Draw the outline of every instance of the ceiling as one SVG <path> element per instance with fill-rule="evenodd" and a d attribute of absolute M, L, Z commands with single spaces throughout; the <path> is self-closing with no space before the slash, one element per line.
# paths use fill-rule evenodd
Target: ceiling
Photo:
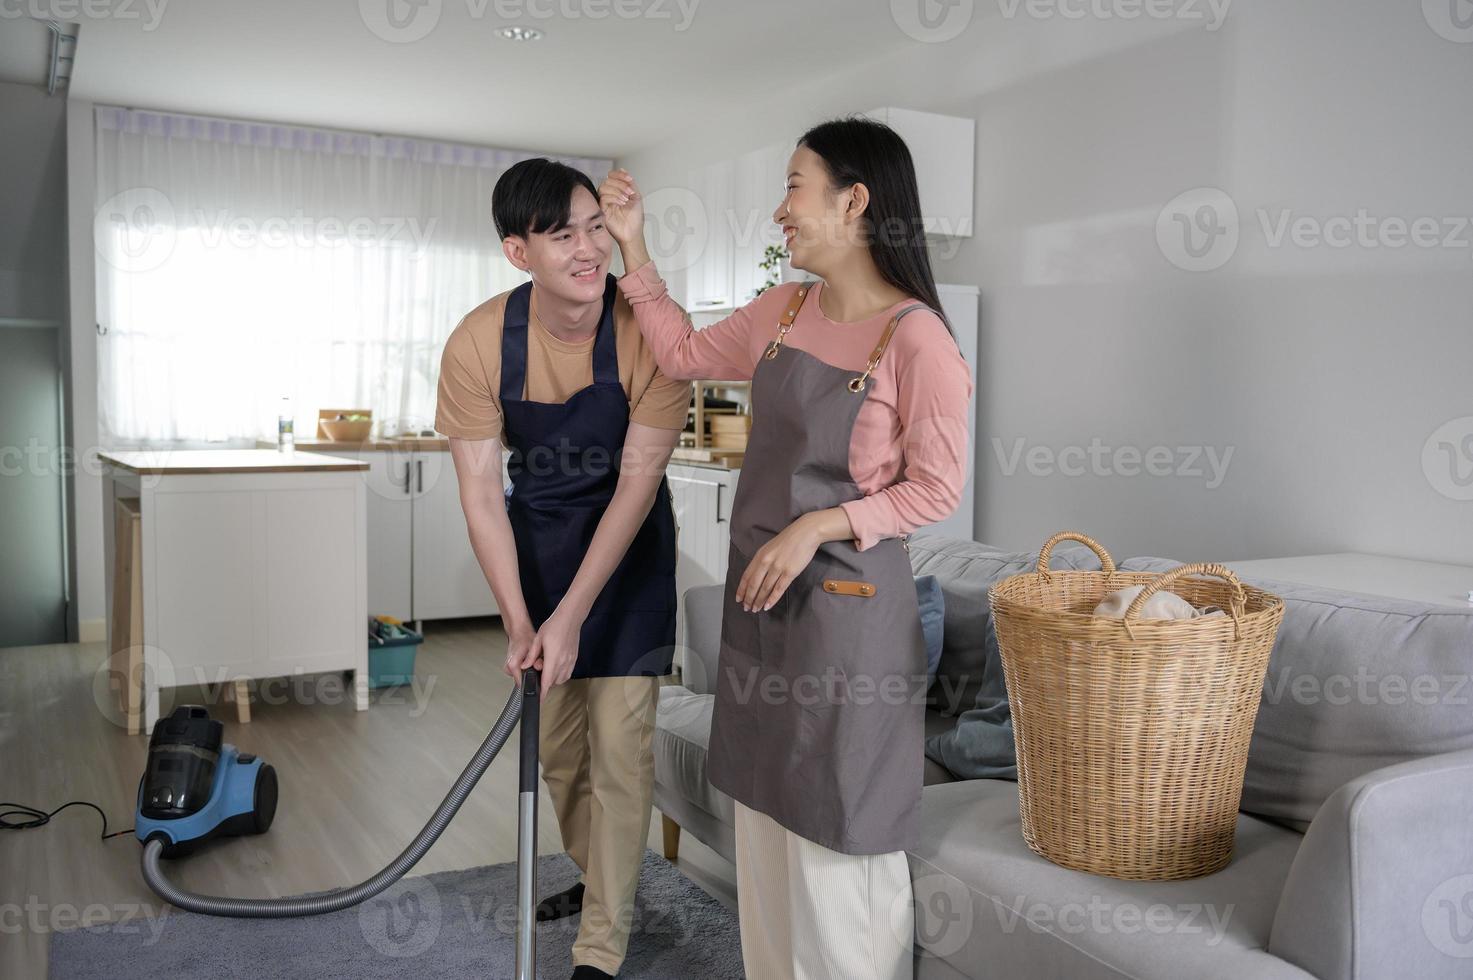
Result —
<path fill-rule="evenodd" d="M 671 140 L 685 123 L 732 113 L 814 78 L 882 58 L 916 42 L 897 26 L 888 3 L 827 0 L 301 0 L 100 0 L 95 7 L 112 15 L 82 18 L 70 95 L 102 103 L 439 138 L 518 149 L 610 157 Z M 7 19 L 0 23 L 0 79 L 44 85 L 49 35 L 40 21 Z M 495 36 L 496 29 L 515 24 L 539 28 L 546 35 L 538 42 L 513 42 Z"/>

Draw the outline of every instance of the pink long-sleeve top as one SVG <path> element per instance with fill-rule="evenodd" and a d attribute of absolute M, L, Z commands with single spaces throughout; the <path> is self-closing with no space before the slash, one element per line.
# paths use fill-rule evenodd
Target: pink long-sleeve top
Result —
<path fill-rule="evenodd" d="M 969 403 L 973 387 L 971 371 L 940 316 L 928 309 L 903 316 L 869 384 L 854 426 L 849 451 L 850 474 L 865 496 L 841 504 L 851 523 L 857 550 L 867 550 L 882 538 L 897 537 L 949 516 L 958 506 L 966 477 Z M 780 320 L 798 286 L 792 282 L 770 288 L 723 320 L 699 330 L 669 293 L 651 261 L 617 280 L 663 373 L 672 378 L 749 381 L 764 350 L 777 333 Z M 867 319 L 850 323 L 831 320 L 822 310 L 822 281 L 814 283 L 783 342 L 842 369 L 862 372 L 891 316 L 912 300 L 903 301 Z"/>

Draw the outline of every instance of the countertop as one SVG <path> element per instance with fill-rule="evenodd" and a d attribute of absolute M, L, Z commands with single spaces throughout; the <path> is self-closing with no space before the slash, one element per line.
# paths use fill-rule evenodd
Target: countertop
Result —
<path fill-rule="evenodd" d="M 144 475 L 335 471 L 353 471 L 368 470 L 369 464 L 363 461 L 307 452 L 280 453 L 273 448 L 252 450 L 175 450 L 109 451 L 98 453 L 101 459 L 120 468 Z"/>
<path fill-rule="evenodd" d="M 342 452 L 381 451 L 448 451 L 448 437 L 438 436 L 426 437 L 420 436 L 373 438 L 361 441 L 335 440 L 323 438 L 296 438 L 294 445 L 299 449 L 320 450 Z M 275 440 L 259 439 L 256 444 L 259 449 L 275 450 Z"/>
<path fill-rule="evenodd" d="M 295 440 L 298 449 L 318 450 L 324 453 L 353 453 L 375 451 L 419 452 L 424 451 L 449 451 L 449 437 L 431 436 L 374 438 L 358 442 L 315 438 Z M 728 450 L 707 450 L 678 446 L 672 452 L 671 462 L 682 465 L 729 471 L 741 469 L 743 452 Z M 258 449 L 274 451 L 275 442 L 261 438 L 257 443 Z"/>

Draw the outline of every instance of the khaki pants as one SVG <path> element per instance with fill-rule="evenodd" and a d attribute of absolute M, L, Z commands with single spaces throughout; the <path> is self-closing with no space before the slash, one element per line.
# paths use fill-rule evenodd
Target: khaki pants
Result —
<path fill-rule="evenodd" d="M 540 758 L 543 778 L 553 801 L 565 850 L 582 871 L 585 888 L 578 934 L 572 950 L 572 962 L 617 975 L 628 946 L 635 893 L 649 829 L 653 784 L 652 742 L 660 677 L 600 677 L 569 680 L 550 689 L 540 708 Z"/>
<path fill-rule="evenodd" d="M 740 933 L 745 974 L 755 980 L 909 980 L 913 975 L 913 928 L 912 884 L 905 851 L 874 855 L 849 855 L 821 846 L 787 830 L 767 815 L 734 801 Z"/>

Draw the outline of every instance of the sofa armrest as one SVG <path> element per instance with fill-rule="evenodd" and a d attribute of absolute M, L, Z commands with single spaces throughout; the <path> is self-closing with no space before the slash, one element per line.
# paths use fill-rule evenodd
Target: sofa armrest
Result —
<path fill-rule="evenodd" d="M 1293 861 L 1276 911 L 1268 951 L 1325 980 L 1369 980 L 1414 976 L 1422 980 L 1466 978 L 1473 974 L 1473 779 L 1473 750 L 1461 750 L 1388 766 L 1351 781 L 1333 793 L 1318 810 Z"/>
<path fill-rule="evenodd" d="M 682 596 L 684 616 L 684 633 L 682 641 L 686 654 L 682 676 L 682 684 L 695 693 L 713 694 L 720 647 L 722 615 L 722 603 L 725 593 L 725 585 L 708 585 L 688 588 Z"/>

